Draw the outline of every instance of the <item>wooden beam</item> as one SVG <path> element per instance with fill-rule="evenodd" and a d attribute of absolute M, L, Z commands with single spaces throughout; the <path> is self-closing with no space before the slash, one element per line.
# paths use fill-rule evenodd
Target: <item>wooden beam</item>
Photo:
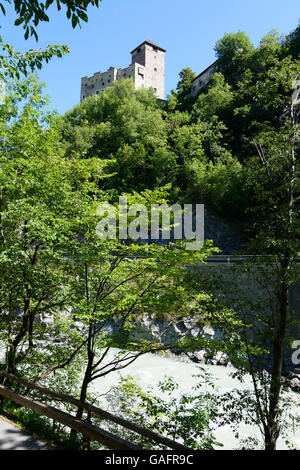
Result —
<path fill-rule="evenodd" d="M 81 408 L 103 418 L 104 419 L 115 423 L 133 431 L 155 442 L 165 445 L 165 446 L 175 450 L 191 450 L 190 448 L 169 438 L 162 436 L 135 423 L 133 423 L 123 418 L 119 417 L 88 403 L 81 402 L 81 401 L 67 395 L 56 392 L 45 387 L 21 378 L 14 376 L 3 371 L 0 371 L 0 376 L 6 377 L 7 379 L 24 385 L 32 389 L 35 389 L 60 401 L 69 403 Z"/>
<path fill-rule="evenodd" d="M 141 448 L 133 444 L 100 428 L 88 423 L 86 423 L 76 418 L 69 414 L 55 408 L 19 394 L 10 390 L 2 385 L 0 385 L 0 395 L 20 405 L 28 408 L 43 416 L 53 419 L 58 422 L 86 436 L 92 440 L 99 442 L 109 449 L 118 450 L 142 450 Z"/>

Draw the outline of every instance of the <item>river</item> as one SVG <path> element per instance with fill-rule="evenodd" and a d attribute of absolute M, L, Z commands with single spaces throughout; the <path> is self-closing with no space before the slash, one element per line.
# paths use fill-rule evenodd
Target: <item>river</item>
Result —
<path fill-rule="evenodd" d="M 143 388 L 153 387 L 166 376 L 171 376 L 179 385 L 179 389 L 178 393 L 193 393 L 192 387 L 200 381 L 192 376 L 199 373 L 199 365 L 189 362 L 184 362 L 171 358 L 164 357 L 160 355 L 146 354 L 138 359 L 126 368 L 118 372 L 113 372 L 102 378 L 96 380 L 94 384 L 95 391 L 98 393 L 104 393 L 117 384 L 121 376 L 125 376 L 129 375 L 135 377 Z M 234 369 L 222 366 L 202 365 L 201 363 L 201 368 L 205 369 L 211 376 L 215 384 L 219 389 L 219 393 L 223 393 L 234 389 L 243 388 L 252 389 L 252 384 L 250 376 L 246 377 L 245 382 L 242 384 L 231 376 Z M 238 448 L 238 442 L 235 438 L 234 433 L 229 426 L 224 426 L 216 430 L 215 435 L 218 441 L 224 445 L 223 449 L 229 450 Z M 260 432 L 258 428 L 241 424 L 239 430 L 241 439 L 251 436 L 261 437 Z M 300 431 L 298 428 L 293 437 L 293 441 L 297 449 L 300 449 Z M 281 438 L 278 443 L 278 448 L 283 449 L 287 448 Z M 300 408 L 294 408 L 293 413 L 300 413 Z M 296 399 L 297 395 L 292 392 L 289 393 Z M 108 361 L 115 352 L 112 351 Z"/>

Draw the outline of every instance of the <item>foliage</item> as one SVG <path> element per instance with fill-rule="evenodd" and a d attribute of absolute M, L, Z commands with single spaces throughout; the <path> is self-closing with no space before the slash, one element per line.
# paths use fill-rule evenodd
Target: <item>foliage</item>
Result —
<path fill-rule="evenodd" d="M 200 450 L 212 450 L 221 445 L 215 438 L 214 433 L 218 416 L 217 405 L 217 397 L 214 393 L 215 387 L 209 376 L 205 372 L 201 371 L 199 383 L 194 389 L 192 394 L 178 394 L 178 384 L 170 377 L 165 377 L 157 386 L 155 392 L 153 387 L 146 391 L 141 388 L 131 376 L 121 378 L 119 384 L 111 390 L 107 398 L 110 404 L 110 409 L 115 413 L 120 413 L 128 419 L 142 425 L 142 426 L 169 438 L 180 442 L 192 448 Z M 154 443 L 145 438 L 138 437 L 133 433 L 125 432 L 125 436 L 133 442 L 146 448 L 154 449 Z M 156 444 L 157 448 L 165 448 Z"/>
<path fill-rule="evenodd" d="M 86 161 L 84 166 L 82 162 L 71 161 L 66 162 L 59 150 L 59 126 L 57 118 L 54 114 L 45 114 L 40 109 L 44 100 L 39 96 L 40 88 L 34 79 L 29 79 L 25 82 L 12 86 L 11 94 L 7 95 L 6 104 L 2 106 L 0 126 L 2 135 L 0 153 L 1 164 L 0 177 L 1 235 L 0 242 L 1 310 L 8 313 L 7 322 L 7 343 L 9 347 L 9 369 L 15 372 L 16 364 L 30 352 L 34 344 L 34 324 L 41 315 L 49 315 L 59 309 L 63 309 L 68 295 L 64 288 L 67 282 L 70 262 L 66 257 L 67 247 L 73 237 L 77 236 L 78 223 L 85 204 L 85 178 L 89 174 L 92 162 L 95 168 L 91 171 L 101 172 L 101 162 Z M 18 114 L 18 108 L 20 101 L 23 106 Z M 19 309 L 22 313 L 16 316 Z"/>
<path fill-rule="evenodd" d="M 286 55 L 291 55 L 295 59 L 299 59 L 300 49 L 300 23 L 299 21 L 297 28 L 286 37 L 284 44 L 284 51 Z"/>
<path fill-rule="evenodd" d="M 202 89 L 196 99 L 190 98 L 189 93 L 194 74 L 188 67 L 181 71 L 177 91 L 173 91 L 164 106 L 158 105 L 149 91 L 135 90 L 132 82 L 125 80 L 115 83 L 102 94 L 85 100 L 65 115 L 62 127 L 66 156 L 74 152 L 110 160 L 109 170 L 116 175 L 102 184 L 105 189 L 116 189 L 118 193 L 149 188 L 171 184 L 171 201 L 203 202 L 219 214 L 227 213 L 241 222 L 246 218 L 245 207 L 253 207 L 252 191 L 245 181 L 251 166 L 251 156 L 255 150 L 254 139 L 268 124 L 274 129 L 278 129 L 291 95 L 291 85 L 282 71 L 290 65 L 296 71 L 296 62 L 287 57 L 286 50 L 288 40 L 273 30 L 261 40 L 259 47 L 255 49 L 245 33 L 227 34 L 216 44 L 218 73 L 213 74 L 207 86 Z M 218 197 L 219 191 L 226 196 Z M 283 79 L 277 81 L 278 73 Z"/>
<path fill-rule="evenodd" d="M 26 76 L 30 70 L 32 72 L 36 69 L 41 69 L 43 61 L 44 62 L 48 63 L 53 56 L 61 57 L 69 52 L 69 48 L 65 45 L 59 46 L 49 46 L 44 50 L 37 49 L 22 53 L 16 52 L 13 46 L 3 43 L 0 36 L 0 47 L 2 51 L 0 55 L 0 79 L 5 82 L 8 79 L 20 79 L 21 74 Z"/>
<path fill-rule="evenodd" d="M 190 178 L 189 187 L 186 196 L 193 200 L 197 200 L 200 196 L 210 208 L 222 214 L 226 213 L 233 220 L 237 218 L 242 221 L 242 213 L 246 214 L 246 210 L 249 202 L 249 197 L 244 185 L 246 177 L 245 169 L 235 157 L 228 157 L 224 156 L 220 156 L 215 163 L 211 162 L 200 162 L 195 159 L 189 166 L 190 172 Z"/>
<path fill-rule="evenodd" d="M 13 7 L 17 17 L 14 24 L 17 26 L 22 25 L 24 30 L 24 37 L 26 41 L 32 35 L 38 42 L 37 28 L 40 23 L 49 21 L 49 17 L 46 12 L 54 2 L 58 11 L 65 6 L 67 18 L 72 22 L 72 27 L 81 26 L 81 21 L 88 22 L 87 10 L 89 6 L 94 6 L 99 7 L 101 0 L 87 0 L 81 1 L 59 0 L 47 0 L 43 2 L 36 0 L 32 1 L 20 0 L 13 0 Z M 32 72 L 36 69 L 41 69 L 43 61 L 48 63 L 53 56 L 61 57 L 70 51 L 67 45 L 48 45 L 45 50 L 37 49 L 32 49 L 23 53 L 17 52 L 13 46 L 4 42 L 0 36 L 0 80 L 5 83 L 7 79 L 20 79 L 21 74 L 27 75 L 28 71 Z M 6 3 L 12 4 L 11 0 L 4 0 L 0 2 L 0 10 L 4 16 L 6 13 Z"/>
<path fill-rule="evenodd" d="M 193 108 L 193 111 L 196 117 L 206 122 L 210 122 L 215 115 L 222 119 L 222 115 L 227 112 L 226 111 L 230 106 L 231 108 L 234 98 L 234 94 L 230 85 L 226 82 L 225 78 L 220 72 L 213 74 L 207 89 L 207 93 L 203 93 L 199 95 L 197 100 Z"/>
<path fill-rule="evenodd" d="M 264 420 L 263 416 L 267 416 L 269 405 L 268 399 L 270 392 L 270 378 L 266 370 L 256 371 L 256 382 L 257 392 L 250 389 L 237 389 L 220 395 L 224 413 L 224 423 L 231 427 L 240 443 L 239 450 L 263 450 L 265 447 L 265 429 L 263 425 Z M 294 437 L 299 428 L 300 418 L 297 412 L 299 405 L 297 397 L 291 395 L 290 391 L 284 390 L 281 395 L 280 405 L 277 418 L 280 429 L 280 438 L 284 447 L 290 450 L 295 450 L 297 446 L 294 440 Z M 254 427 L 259 427 L 261 438 L 251 438 L 251 436 L 244 440 L 240 439 L 240 432 L 239 428 L 241 423 Z M 238 372 L 233 375 L 243 383 L 244 377 L 244 373 Z"/>
<path fill-rule="evenodd" d="M 249 37 L 243 32 L 239 31 L 235 33 L 226 34 L 215 44 L 215 50 L 217 57 L 219 71 L 223 73 L 229 81 L 230 83 L 235 84 L 247 66 L 247 62 L 251 54 L 254 50 L 254 47 L 251 42 Z"/>
<path fill-rule="evenodd" d="M 192 81 L 196 78 L 196 74 L 195 74 L 190 67 L 185 67 L 179 74 L 180 79 L 177 85 L 176 90 L 172 90 L 168 100 L 168 104 L 169 108 L 180 110 L 184 110 L 190 108 L 191 104 L 192 104 L 193 100 L 190 95 L 192 87 Z"/>
<path fill-rule="evenodd" d="M 131 78 L 115 83 L 105 92 L 100 95 L 89 98 L 66 114 L 62 129 L 64 140 L 66 144 L 66 154 L 71 155 L 75 152 L 110 160 L 110 170 L 117 173 L 109 183 L 120 192 L 134 189 L 138 191 L 145 188 L 153 189 L 156 183 L 156 176 L 158 171 L 157 162 L 149 160 L 149 155 L 153 155 L 155 159 L 160 160 L 163 167 L 169 166 L 163 160 L 169 157 L 163 152 L 165 139 L 164 132 L 165 126 L 160 112 L 157 108 L 153 92 L 148 90 L 141 90 L 135 91 Z"/>
<path fill-rule="evenodd" d="M 194 116 L 183 112 L 166 113 L 157 106 L 153 94 L 147 90 L 135 90 L 131 80 L 120 80 L 99 96 L 94 96 L 85 100 L 65 115 L 62 125 L 63 140 L 66 155 L 83 154 L 108 160 L 109 164 L 108 168 L 114 176 L 104 182 L 105 189 L 113 189 L 118 192 L 139 191 L 172 184 L 171 198 L 174 202 L 178 196 L 183 199 L 184 193 L 193 183 L 192 168 L 203 162 L 204 166 L 210 159 L 216 162 L 218 158 L 228 156 L 230 152 L 221 144 L 226 127 L 213 116 L 208 123 Z M 199 194 L 189 191 L 189 195 L 195 195 L 194 201 Z"/>
<path fill-rule="evenodd" d="M 293 84 L 299 73 L 297 30 L 283 40 L 275 30 L 263 38 L 256 50 L 245 33 L 227 34 L 216 44 L 218 70 L 194 100 L 188 96 L 194 75 L 188 67 L 181 72 L 178 87 L 164 106 L 158 104 L 152 90 L 135 90 L 133 80 L 122 80 L 115 83 L 99 96 L 90 97 L 60 118 L 44 111 L 45 100 L 34 77 L 8 84 L 7 77 L 16 78 L 55 55 L 61 56 L 67 48 L 50 46 L 48 50 L 20 54 L 4 43 L 0 61 L 7 91 L 0 109 L 0 298 L 1 323 L 0 338 L 7 346 L 8 370 L 46 383 L 79 396 L 84 402 L 89 396 L 91 383 L 127 366 L 143 354 L 166 349 L 224 351 L 230 355 L 242 380 L 245 373 L 251 373 L 255 394 L 242 393 L 231 419 L 259 424 L 267 449 L 275 449 L 282 425 L 282 379 L 284 352 L 290 341 L 288 303 L 289 287 L 300 280 L 295 260 L 299 252 L 299 109 L 292 105 Z M 147 206 L 177 201 L 200 202 L 241 222 L 249 239 L 248 252 L 261 258 L 250 266 L 243 265 L 238 277 L 240 283 L 249 277 L 268 292 L 268 312 L 265 299 L 253 298 L 225 281 L 223 293 L 210 278 L 191 278 L 188 266 L 204 262 L 214 251 L 210 242 L 197 252 L 186 251 L 184 242 L 163 246 L 122 240 L 100 239 L 95 235 L 101 218 L 96 210 L 105 201 L 115 205 L 121 193 L 130 203 Z M 175 398 L 176 386 L 171 380 L 159 385 L 161 392 L 170 395 L 168 400 L 144 391 L 129 380 L 120 389 L 127 401 L 122 411 L 130 414 L 135 402 L 134 417 L 161 432 L 168 432 L 194 447 L 211 448 L 216 445 L 211 422 L 217 419 L 212 396 L 205 393 Z M 225 339 L 212 341 L 205 338 L 140 339 L 136 323 L 146 314 L 151 318 L 162 318 L 167 322 L 166 329 L 187 317 L 199 324 L 213 324 L 225 330 Z M 52 2 L 13 2 L 27 38 L 41 21 L 46 21 L 46 11 Z M 69 2 L 61 2 L 74 26 L 84 19 L 87 6 L 98 2 Z M 138 233 L 141 225 L 132 215 L 127 222 Z M 268 363 L 270 374 L 261 373 Z M 78 408 L 77 417 L 83 417 L 83 410 Z"/>
<path fill-rule="evenodd" d="M 61 0 L 56 1 L 52 0 L 41 1 L 35 0 L 29 2 L 25 0 L 14 0 L 13 5 L 17 18 L 15 21 L 16 26 L 22 25 L 24 30 L 24 35 L 25 39 L 28 39 L 29 35 L 38 39 L 36 28 L 41 22 L 49 22 L 49 17 L 46 12 L 51 5 L 55 4 L 58 12 L 62 7 L 66 9 L 66 17 L 71 20 L 72 26 L 74 28 L 78 25 L 79 27 L 81 21 L 88 22 L 87 10 L 89 6 L 94 6 L 99 7 L 101 0 L 85 0 L 81 1 Z M 5 8 L 7 3 L 11 4 L 11 0 L 3 0 L 0 4 L 0 8 L 3 14 L 6 14 Z"/>

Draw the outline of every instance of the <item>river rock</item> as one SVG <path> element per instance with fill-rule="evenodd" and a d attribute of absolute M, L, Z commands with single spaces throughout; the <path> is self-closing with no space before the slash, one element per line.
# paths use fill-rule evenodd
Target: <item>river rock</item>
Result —
<path fill-rule="evenodd" d="M 299 378 L 295 378 L 291 380 L 290 380 L 289 384 L 292 389 L 295 390 L 299 390 L 300 388 L 300 378 L 298 377 Z"/>
<path fill-rule="evenodd" d="M 215 330 L 210 326 L 205 326 L 202 328 L 202 332 L 201 336 L 204 338 L 214 338 L 215 334 Z"/>
<path fill-rule="evenodd" d="M 193 357 L 195 358 L 195 362 L 202 363 L 206 362 L 205 361 L 205 356 L 206 352 L 202 350 L 203 351 L 197 351 L 193 353 Z"/>
<path fill-rule="evenodd" d="M 227 355 L 224 353 L 220 351 L 218 351 L 215 357 L 217 366 L 218 365 L 226 365 L 228 361 Z"/>

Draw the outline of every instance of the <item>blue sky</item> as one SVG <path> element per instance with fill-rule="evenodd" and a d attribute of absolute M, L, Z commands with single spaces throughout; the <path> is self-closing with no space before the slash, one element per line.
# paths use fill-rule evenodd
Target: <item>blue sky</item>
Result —
<path fill-rule="evenodd" d="M 33 38 L 25 42 L 22 28 L 13 26 L 14 18 L 12 13 L 8 13 L 6 18 L 1 17 L 1 34 L 4 41 L 13 44 L 17 50 L 22 51 L 31 48 L 44 47 L 48 44 L 68 44 L 71 50 L 70 54 L 62 59 L 55 59 L 43 68 L 39 75 L 42 82 L 47 85 L 46 92 L 51 96 L 51 107 L 63 113 L 78 103 L 80 91 L 80 77 L 99 71 L 105 71 L 109 66 L 124 67 L 130 65 L 130 51 L 144 40 L 149 39 L 167 49 L 166 62 L 166 93 L 177 86 L 179 71 L 188 65 L 198 74 L 215 60 L 214 48 L 215 42 L 227 32 L 245 31 L 250 37 L 254 45 L 258 45 L 261 38 L 273 28 L 285 35 L 296 28 L 300 15 L 299 0 L 146 0 L 103 0 L 100 9 L 89 8 L 89 22 L 82 25 L 82 29 L 73 30 L 63 12 L 57 13 L 54 8 L 50 9 L 50 23 L 40 25 L 38 29 L 39 39 L 38 45 Z"/>

